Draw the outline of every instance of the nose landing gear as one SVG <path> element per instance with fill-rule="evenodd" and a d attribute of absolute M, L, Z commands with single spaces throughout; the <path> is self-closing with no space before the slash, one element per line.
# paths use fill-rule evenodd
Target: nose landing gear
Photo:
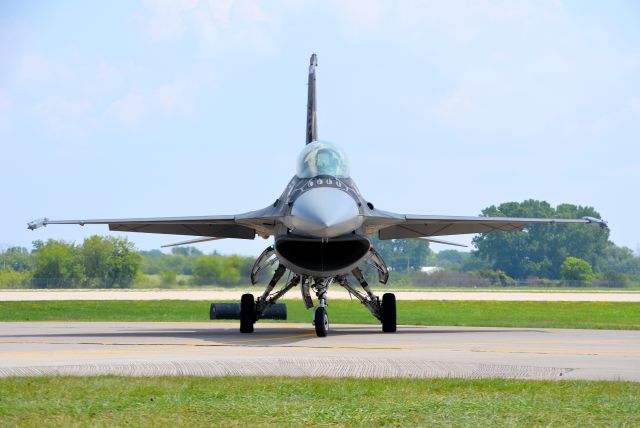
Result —
<path fill-rule="evenodd" d="M 329 286 L 333 281 L 333 278 L 327 278 L 315 282 L 312 287 L 316 292 L 319 302 L 318 306 L 315 308 L 314 313 L 313 324 L 315 328 L 316 334 L 319 337 L 325 337 L 328 335 L 329 327 L 329 320 L 327 312 L 327 306 L 326 302 L 327 296 L 327 290 Z"/>

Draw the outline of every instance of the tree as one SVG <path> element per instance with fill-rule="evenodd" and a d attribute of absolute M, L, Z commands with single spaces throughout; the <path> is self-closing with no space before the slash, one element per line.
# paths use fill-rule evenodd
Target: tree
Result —
<path fill-rule="evenodd" d="M 460 272 L 483 271 L 492 270 L 492 265 L 482 258 L 480 258 L 477 251 L 468 252 L 451 249 L 431 253 L 428 259 L 428 265 L 440 267 L 449 271 Z"/>
<path fill-rule="evenodd" d="M 80 250 L 86 280 L 85 285 L 92 287 L 104 287 L 109 288 L 118 287 L 122 288 L 129 287 L 136 277 L 140 269 L 141 257 L 136 251 L 134 246 L 127 238 L 105 237 L 95 235 L 85 239 Z"/>
<path fill-rule="evenodd" d="M 195 247 L 173 247 L 170 252 L 174 255 L 181 255 L 186 256 L 197 255 L 201 255 L 204 253 Z"/>
<path fill-rule="evenodd" d="M 84 278 L 84 272 L 78 249 L 74 244 L 55 240 L 49 240 L 40 246 L 34 256 L 33 286 L 40 288 L 66 288 L 78 286 Z"/>
<path fill-rule="evenodd" d="M 245 272 L 251 272 L 247 268 L 249 258 L 234 255 L 228 256 L 212 255 L 204 256 L 198 256 L 194 264 L 193 271 L 194 278 L 197 284 L 209 284 L 232 285 L 239 284 L 243 279 L 248 281 L 248 277 L 242 275 Z"/>
<path fill-rule="evenodd" d="M 149 275 L 158 274 L 168 269 L 165 264 L 165 255 L 161 250 L 156 249 L 149 251 L 141 251 L 140 254 L 142 258 L 141 267 L 142 272 Z"/>
<path fill-rule="evenodd" d="M 579 281 L 587 282 L 593 280 L 593 273 L 591 265 L 586 261 L 579 258 L 573 257 L 567 257 L 563 263 L 561 267 L 561 277 L 566 280 Z"/>
<path fill-rule="evenodd" d="M 33 265 L 33 257 L 26 248 L 20 247 L 11 247 L 2 253 L 2 260 L 0 263 L 0 269 L 9 269 L 17 272 L 30 271 Z"/>
<path fill-rule="evenodd" d="M 161 284 L 166 286 L 170 285 L 174 285 L 176 282 L 177 274 L 173 271 L 164 271 L 159 274 L 161 282 Z"/>
<path fill-rule="evenodd" d="M 489 262 L 494 270 L 502 270 L 514 278 L 526 278 L 531 276 L 556 279 L 560 277 L 560 268 L 565 259 L 570 256 L 577 257 L 585 260 L 598 269 L 603 255 L 608 243 L 609 230 L 605 228 L 593 227 L 586 225 L 535 224 L 527 226 L 524 231 L 512 232 L 487 233 L 478 235 L 473 241 L 479 256 Z M 600 217 L 600 214 L 591 207 L 585 207 L 562 203 L 555 208 L 545 201 L 527 200 L 522 202 L 511 202 L 489 207 L 481 211 L 483 216 L 526 217 L 567 218 L 580 218 L 585 216 Z"/>
<path fill-rule="evenodd" d="M 389 268 L 394 271 L 399 272 L 415 271 L 426 265 L 428 259 L 431 252 L 428 242 L 420 240 L 405 240 L 401 239 L 381 240 L 373 236 L 370 240 L 375 249 L 382 257 Z"/>
<path fill-rule="evenodd" d="M 198 255 L 203 254 L 198 250 L 189 246 L 186 251 L 172 251 L 172 254 L 166 254 L 158 250 L 146 251 L 141 252 L 142 260 L 142 272 L 146 274 L 159 274 L 165 271 L 172 271 L 178 274 L 189 275 L 193 275 L 193 267 Z"/>
<path fill-rule="evenodd" d="M 612 243 L 609 243 L 604 253 L 603 259 L 600 264 L 600 270 L 605 273 L 605 274 L 608 279 L 619 278 L 623 277 L 616 276 L 615 273 L 622 274 L 637 281 L 640 281 L 640 258 L 636 257 L 630 248 L 616 246 Z"/>
<path fill-rule="evenodd" d="M 459 251 L 457 250 L 452 249 L 448 250 L 443 250 L 436 253 L 437 259 L 445 268 L 444 264 L 455 265 L 461 266 L 465 261 L 465 260 L 469 255 L 469 253 Z"/>

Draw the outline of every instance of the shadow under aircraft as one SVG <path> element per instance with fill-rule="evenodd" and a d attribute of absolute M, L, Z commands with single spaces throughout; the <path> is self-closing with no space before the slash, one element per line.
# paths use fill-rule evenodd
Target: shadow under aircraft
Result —
<path fill-rule="evenodd" d="M 335 145 L 317 139 L 316 96 L 316 78 L 317 56 L 312 54 L 309 67 L 306 139 L 306 145 L 298 157 L 296 174 L 273 204 L 260 210 L 234 215 L 216 215 L 152 218 L 61 220 L 39 219 L 28 224 L 29 230 L 52 224 L 107 224 L 111 231 L 151 233 L 196 236 L 197 238 L 169 245 L 184 245 L 220 239 L 253 239 L 257 236 L 275 239 L 256 260 L 251 273 L 252 283 L 257 283 L 259 273 L 273 269 L 273 275 L 264 291 L 257 299 L 251 294 L 243 294 L 239 304 L 211 304 L 210 319 L 239 319 L 241 333 L 253 333 L 255 322 L 261 319 L 286 319 L 286 306 L 276 302 L 294 287 L 299 287 L 307 309 L 314 308 L 312 320 L 318 337 L 328 335 L 327 289 L 334 284 L 343 287 L 363 304 L 381 323 L 383 332 L 396 332 L 396 303 L 394 294 L 386 293 L 380 298 L 374 294 L 361 270 L 365 265 L 372 267 L 380 283 L 387 284 L 389 271 L 383 259 L 367 238 L 376 234 L 381 240 L 398 239 L 423 239 L 431 242 L 458 245 L 439 239 L 440 236 L 522 230 L 529 224 L 559 224 L 580 223 L 607 228 L 606 222 L 597 218 L 562 219 L 448 216 L 402 214 L 379 209 L 362 196 L 350 174 L 349 162 L 344 152 Z M 287 274 L 286 279 L 276 291 L 277 283 Z M 318 303 L 314 304 L 311 292 L 316 294 Z"/>

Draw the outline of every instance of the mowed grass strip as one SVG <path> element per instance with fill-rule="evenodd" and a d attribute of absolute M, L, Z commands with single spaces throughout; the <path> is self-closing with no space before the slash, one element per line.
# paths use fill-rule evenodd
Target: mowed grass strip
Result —
<path fill-rule="evenodd" d="M 640 425 L 640 384 L 627 382 L 492 380 L 434 379 L 359 379 L 232 377 L 214 378 L 186 377 L 160 377 L 156 378 L 103 376 L 99 377 L 18 377 L 0 379 L 0 425 L 25 427 L 58 426 L 351 426 L 610 426 L 632 427 Z"/>
<path fill-rule="evenodd" d="M 398 301 L 398 323 L 409 325 L 432 325 L 557 328 L 607 329 L 640 329 L 640 302 L 524 302 L 502 301 Z M 0 321 L 208 321 L 210 301 L 161 300 L 157 301 L 56 301 L 0 302 Z M 335 300 L 328 302 L 331 323 L 378 324 L 377 320 L 357 301 Z M 306 309 L 300 300 L 287 301 L 289 322 L 311 322 L 312 311 Z"/>

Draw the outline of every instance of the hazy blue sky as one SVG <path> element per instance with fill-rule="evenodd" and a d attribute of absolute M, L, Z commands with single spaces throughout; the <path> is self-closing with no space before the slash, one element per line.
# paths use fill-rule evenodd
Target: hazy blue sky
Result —
<path fill-rule="evenodd" d="M 108 233 L 106 226 L 50 226 L 31 233 L 25 223 L 36 218 L 102 218 L 221 214 L 232 214 L 261 208 L 273 202 L 295 171 L 295 160 L 304 143 L 307 68 L 310 53 L 318 52 L 319 137 L 339 144 L 350 157 L 352 174 L 364 195 L 381 209 L 418 214 L 475 215 L 488 205 L 531 198 L 594 206 L 610 224 L 612 241 L 636 249 L 640 244 L 640 146 L 640 1 L 371 1 L 105 1 L 12 1 L 0 2 L 0 182 L 2 186 L 0 244 L 30 246 L 32 240 L 53 238 L 80 241 L 86 235 Z M 256 254 L 268 244 L 260 238 L 255 241 L 219 241 L 201 245 L 201 250 Z M 127 234 L 141 250 L 185 239 L 172 236 Z M 469 243 L 470 235 L 454 240 Z"/>

